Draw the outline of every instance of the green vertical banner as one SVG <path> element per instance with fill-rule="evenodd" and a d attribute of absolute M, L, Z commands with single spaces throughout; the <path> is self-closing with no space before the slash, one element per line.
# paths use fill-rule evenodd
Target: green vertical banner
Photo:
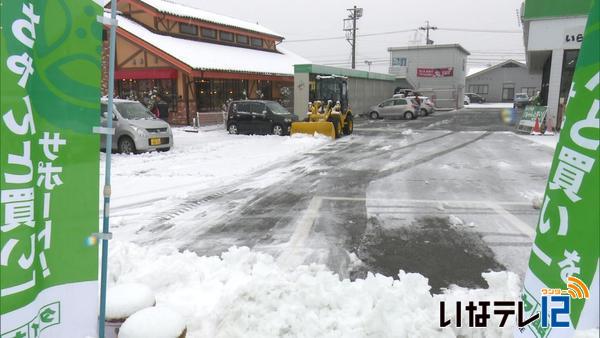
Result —
<path fill-rule="evenodd" d="M 530 259 L 522 296 L 524 307 L 530 316 L 539 313 L 541 319 L 515 333 L 519 337 L 571 337 L 575 330 L 598 328 L 599 290 L 598 274 L 600 229 L 600 158 L 599 154 L 600 126 L 599 114 L 600 106 L 600 6 L 596 0 L 589 16 L 577 64 L 566 110 L 566 118 L 553 159 Z"/>
<path fill-rule="evenodd" d="M 97 337 L 98 295 L 98 249 L 90 236 L 98 231 L 99 163 L 99 137 L 93 133 L 93 127 L 99 125 L 99 104 L 101 73 L 102 25 L 96 18 L 104 13 L 99 1 L 85 0 L 0 0 L 1 29 L 0 78 L 0 326 L 0 338 L 59 337 Z"/>

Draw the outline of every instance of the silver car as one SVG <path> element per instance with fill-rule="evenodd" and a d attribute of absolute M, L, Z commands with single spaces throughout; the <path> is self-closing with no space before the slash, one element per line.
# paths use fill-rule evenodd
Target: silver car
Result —
<path fill-rule="evenodd" d="M 403 118 L 408 120 L 417 118 L 418 114 L 415 113 L 417 106 L 415 102 L 410 99 L 404 98 L 392 98 L 386 100 L 375 106 L 371 106 L 366 114 L 370 119 L 389 118 Z"/>
<path fill-rule="evenodd" d="M 115 133 L 112 138 L 112 149 L 122 153 L 131 153 L 153 151 L 168 151 L 173 145 L 173 136 L 172 131 L 168 123 L 155 117 L 146 107 L 139 102 L 127 100 L 113 99 L 113 126 Z M 102 97 L 101 102 L 101 123 L 103 127 L 107 127 L 107 117 L 108 99 Z M 101 134 L 101 148 L 106 149 L 106 136 Z"/>

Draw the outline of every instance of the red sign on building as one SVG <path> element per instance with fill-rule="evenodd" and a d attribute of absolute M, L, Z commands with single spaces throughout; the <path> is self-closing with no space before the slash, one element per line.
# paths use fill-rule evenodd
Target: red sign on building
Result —
<path fill-rule="evenodd" d="M 452 77 L 453 75 L 453 67 L 448 67 L 444 68 L 417 68 L 417 77 Z"/>

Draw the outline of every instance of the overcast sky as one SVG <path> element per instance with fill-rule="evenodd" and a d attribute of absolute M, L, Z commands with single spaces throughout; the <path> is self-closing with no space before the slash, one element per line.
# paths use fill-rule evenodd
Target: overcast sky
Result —
<path fill-rule="evenodd" d="M 227 0 L 171 0 L 173 1 L 252 22 L 257 22 L 285 36 L 283 46 L 309 59 L 315 63 L 349 67 L 351 47 L 343 38 L 334 40 L 303 42 L 293 42 L 293 40 L 300 40 L 343 36 L 342 22 L 349 12 L 345 10 L 355 5 L 364 9 L 363 17 L 358 21 L 359 30 L 358 35 L 412 29 L 425 25 L 426 20 L 440 29 L 431 33 L 431 38 L 436 44 L 447 43 L 458 43 L 471 52 L 468 63 L 468 67 L 484 67 L 487 63 L 494 64 L 509 58 L 524 61 L 522 33 L 482 33 L 441 30 L 445 28 L 453 28 L 475 30 L 521 30 L 517 13 L 523 0 L 427 0 L 411 1 L 399 0 L 393 1 L 385 0 L 286 0 L 255 0 L 251 1 Z M 421 45 L 425 43 L 424 31 L 412 32 L 360 37 L 357 42 L 357 68 L 367 70 L 366 60 L 373 61 L 371 71 L 387 72 L 389 55 L 386 48 L 394 46 L 408 46 L 412 40 L 420 40 Z"/>

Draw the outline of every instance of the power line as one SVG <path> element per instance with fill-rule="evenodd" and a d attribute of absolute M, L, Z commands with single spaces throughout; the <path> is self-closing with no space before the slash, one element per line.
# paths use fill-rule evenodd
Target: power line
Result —
<path fill-rule="evenodd" d="M 521 34 L 523 32 L 520 30 L 501 30 L 481 29 L 457 28 L 438 28 L 439 30 L 450 31 L 462 32 L 483 33 L 512 33 L 516 34 L 517 33 Z"/>
<path fill-rule="evenodd" d="M 346 39 L 346 37 L 344 36 L 337 36 L 333 37 L 313 38 L 302 39 L 284 40 L 282 41 L 284 42 L 290 43 L 303 42 L 322 41 L 342 39 Z M 402 30 L 390 31 L 374 33 L 361 34 L 357 34 L 357 37 L 363 37 L 378 36 L 394 34 L 403 33 L 413 32 L 417 29 L 406 29 Z"/>
<path fill-rule="evenodd" d="M 437 30 L 459 32 L 482 33 L 489 33 L 512 34 L 522 33 L 522 30 L 504 30 L 482 29 L 458 28 L 443 28 L 437 27 Z M 324 41 L 330 40 L 345 39 L 345 36 L 334 36 L 330 37 L 320 37 L 303 39 L 299 39 L 283 40 L 283 42 L 292 43 L 301 42 Z M 391 31 L 380 32 L 364 34 L 359 34 L 356 36 L 361 37 L 378 36 L 402 33 L 413 32 L 418 29 L 413 28 L 411 29 L 406 29 Z"/>

